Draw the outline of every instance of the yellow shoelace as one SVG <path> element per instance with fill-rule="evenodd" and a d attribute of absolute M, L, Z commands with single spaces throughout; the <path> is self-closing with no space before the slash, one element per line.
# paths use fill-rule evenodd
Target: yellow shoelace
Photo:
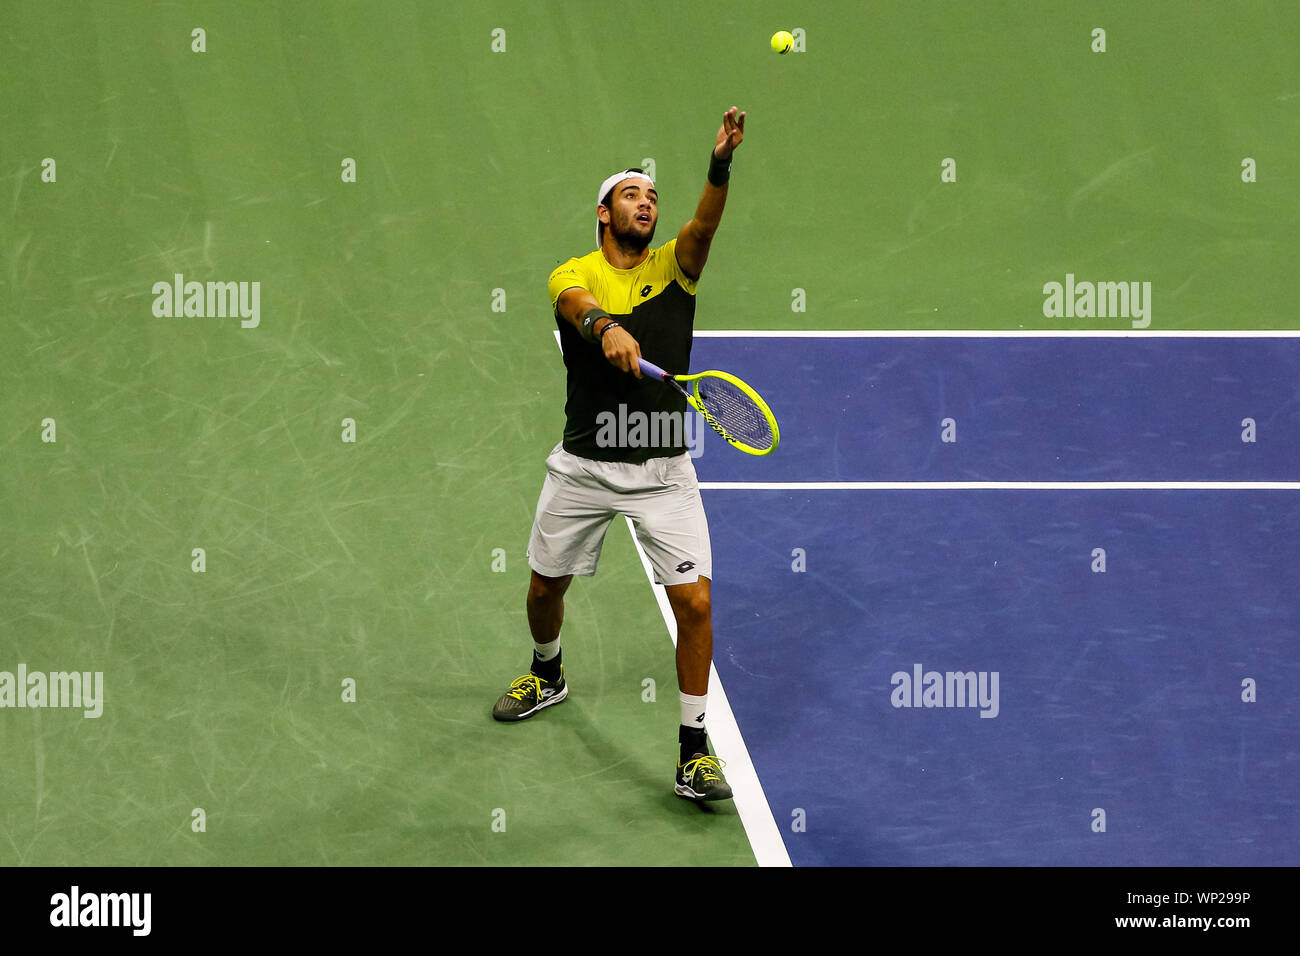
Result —
<path fill-rule="evenodd" d="M 533 688 L 536 697 L 541 698 L 541 688 L 542 680 L 535 675 L 529 674 L 521 677 L 512 682 L 511 688 L 506 695 L 519 700 L 523 700 L 529 688 Z"/>
<path fill-rule="evenodd" d="M 726 764 L 713 756 L 705 755 L 690 761 L 682 767 L 682 775 L 689 780 L 697 770 L 702 774 L 705 780 L 715 780 L 720 779 L 720 771 Z"/>

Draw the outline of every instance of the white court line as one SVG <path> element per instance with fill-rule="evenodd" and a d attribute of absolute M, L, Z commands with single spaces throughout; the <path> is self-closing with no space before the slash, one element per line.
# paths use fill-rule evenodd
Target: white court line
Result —
<path fill-rule="evenodd" d="M 1076 330 L 810 330 L 694 330 L 694 338 L 1149 338 L 1300 338 L 1300 330 Z"/>
<path fill-rule="evenodd" d="M 1061 490 L 1300 490 L 1300 482 L 1215 481 L 1124 481 L 1102 482 L 1074 481 L 936 482 L 810 481 L 806 482 L 699 482 L 703 490 Z M 1127 337 L 1228 338 L 1300 338 L 1300 330 L 1118 330 L 1114 331 L 1068 330 L 969 331 L 965 330 L 796 330 L 774 331 L 740 330 L 696 330 L 693 335 L 698 338 L 1102 338 Z"/>
<path fill-rule="evenodd" d="M 804 481 L 782 482 L 742 481 L 701 481 L 698 486 L 703 490 L 880 490 L 884 491 L 911 490 L 1054 490 L 1278 490 L 1293 491 L 1300 490 L 1300 482 L 1238 481 L 978 481 L 956 482 L 926 481 L 900 482 L 874 481 Z"/>
<path fill-rule="evenodd" d="M 725 776 L 733 791 L 733 801 L 759 866 L 792 866 L 789 856 L 715 667 L 711 663 L 708 693 L 708 712 L 706 727 L 717 754 L 725 763 Z M 677 642 L 676 623 L 664 587 L 655 583 L 651 565 L 637 538 L 631 519 L 625 518 L 630 535 L 655 594 L 666 626 L 675 647 Z"/>

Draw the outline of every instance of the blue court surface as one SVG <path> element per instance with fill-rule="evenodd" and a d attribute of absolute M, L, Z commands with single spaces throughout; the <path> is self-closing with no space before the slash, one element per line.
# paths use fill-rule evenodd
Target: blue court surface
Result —
<path fill-rule="evenodd" d="M 1300 753 L 1296 637 L 1300 630 L 1300 338 L 740 338 L 697 338 L 691 367 L 732 370 L 764 393 L 782 423 L 782 446 L 768 459 L 739 455 L 709 435 L 697 461 L 714 548 L 715 664 L 794 865 L 1002 865 L 1247 866 L 1300 864 L 1296 819 Z M 803 482 L 929 483 L 922 486 L 800 487 Z"/>

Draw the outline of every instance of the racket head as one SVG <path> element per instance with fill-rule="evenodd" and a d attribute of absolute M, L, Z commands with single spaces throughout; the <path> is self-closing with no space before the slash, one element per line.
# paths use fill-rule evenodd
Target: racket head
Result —
<path fill-rule="evenodd" d="M 691 403 L 705 418 L 709 425 L 738 450 L 756 456 L 768 455 L 777 449 L 780 439 L 779 426 L 774 414 L 760 395 L 747 383 L 730 373 L 711 370 L 678 379 L 691 382 Z"/>

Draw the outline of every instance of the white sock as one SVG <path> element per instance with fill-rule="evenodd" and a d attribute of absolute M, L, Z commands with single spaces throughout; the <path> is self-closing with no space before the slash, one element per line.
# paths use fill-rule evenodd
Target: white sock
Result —
<path fill-rule="evenodd" d="M 706 711 L 707 695 L 695 696 L 680 693 L 681 709 L 681 725 L 695 729 L 704 730 L 704 719 Z"/>
<path fill-rule="evenodd" d="M 560 652 L 560 639 L 557 637 L 554 641 L 544 644 L 535 642 L 534 649 L 538 660 L 542 662 L 546 662 L 554 659 Z"/>

